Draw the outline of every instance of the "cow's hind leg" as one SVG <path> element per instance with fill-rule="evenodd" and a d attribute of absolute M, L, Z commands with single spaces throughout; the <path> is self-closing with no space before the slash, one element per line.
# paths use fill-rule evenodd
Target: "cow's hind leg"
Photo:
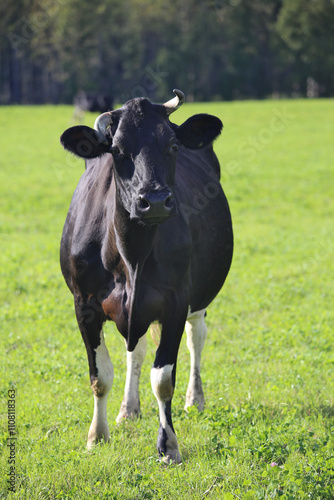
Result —
<path fill-rule="evenodd" d="M 103 319 L 102 314 L 89 307 L 89 304 L 83 304 L 80 299 L 75 299 L 75 305 L 76 313 L 79 327 L 86 347 L 89 365 L 91 386 L 94 397 L 94 412 L 88 435 L 87 448 L 91 449 L 96 442 L 101 441 L 107 442 L 110 436 L 107 418 L 107 398 L 113 382 L 113 368 L 105 342 L 102 329 L 103 323 Z"/>
<path fill-rule="evenodd" d="M 124 419 L 140 416 L 139 384 L 139 382 L 142 364 L 143 364 L 146 352 L 146 334 L 144 336 L 140 338 L 133 352 L 127 351 L 127 370 L 125 387 L 124 396 L 119 413 L 116 420 L 118 424 Z"/>
<path fill-rule="evenodd" d="M 190 354 L 190 360 L 191 364 L 190 369 L 190 377 L 186 395 L 185 409 L 195 404 L 200 412 L 204 409 L 204 395 L 202 387 L 200 372 L 201 354 L 207 334 L 207 328 L 205 322 L 205 309 L 197 312 L 192 313 L 188 316 L 186 324 L 187 344 Z"/>

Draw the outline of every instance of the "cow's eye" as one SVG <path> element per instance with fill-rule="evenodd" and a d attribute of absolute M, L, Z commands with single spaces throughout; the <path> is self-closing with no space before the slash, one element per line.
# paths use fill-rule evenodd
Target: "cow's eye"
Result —
<path fill-rule="evenodd" d="M 115 146 L 111 148 L 111 153 L 114 158 L 118 160 L 122 159 L 124 156 L 124 154 L 123 154 L 118 146 Z"/>
<path fill-rule="evenodd" d="M 171 147 L 171 151 L 175 153 L 178 151 L 179 147 L 177 143 L 174 143 Z"/>

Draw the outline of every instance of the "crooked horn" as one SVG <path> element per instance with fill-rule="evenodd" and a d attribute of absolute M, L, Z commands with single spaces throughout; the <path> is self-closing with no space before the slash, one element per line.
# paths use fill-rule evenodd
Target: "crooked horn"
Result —
<path fill-rule="evenodd" d="M 97 117 L 94 124 L 94 128 L 97 132 L 98 137 L 99 141 L 103 143 L 108 144 L 109 142 L 107 139 L 107 129 L 112 123 L 112 119 L 111 112 L 105 112 Z"/>
<path fill-rule="evenodd" d="M 173 92 L 176 96 L 162 105 L 166 108 L 167 114 L 168 115 L 169 115 L 175 111 L 183 104 L 185 100 L 185 96 L 183 92 L 177 89 L 174 89 Z"/>

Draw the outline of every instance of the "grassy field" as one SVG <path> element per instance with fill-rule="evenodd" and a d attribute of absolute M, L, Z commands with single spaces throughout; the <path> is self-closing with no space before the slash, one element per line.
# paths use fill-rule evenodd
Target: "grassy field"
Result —
<path fill-rule="evenodd" d="M 71 124 L 71 107 L 0 107 L 0 196 L 1 278 L 0 282 L 1 332 L 1 414 L 0 439 L 1 459 L 0 498 L 32 499 L 225 499 L 334 499 L 334 325 L 333 146 L 334 100 L 281 101 L 186 104 L 173 117 L 179 123 L 196 112 L 216 113 L 224 122 L 224 132 L 214 146 L 222 165 L 222 182 L 231 206 L 235 236 L 235 252 L 232 268 L 225 287 L 208 310 L 208 338 L 203 357 L 203 383 L 207 402 L 205 412 L 183 411 L 189 366 L 185 337 L 180 348 L 176 390 L 173 402 L 174 421 L 184 462 L 178 466 L 165 466 L 157 461 L 156 444 L 159 411 L 148 380 L 156 346 L 151 341 L 143 369 L 141 391 L 143 418 L 116 426 L 115 421 L 122 398 L 125 379 L 125 348 L 121 337 L 111 322 L 104 330 L 115 370 L 114 384 L 109 400 L 108 415 L 112 434 L 110 443 L 86 452 L 86 438 L 93 411 L 93 398 L 90 390 L 86 354 L 74 316 L 72 298 L 60 273 L 58 252 L 62 228 L 74 188 L 84 168 L 83 162 L 65 153 L 59 145 L 59 135 Z M 8 441 L 8 408 L 15 406 L 16 441 Z M 9 491 L 10 466 L 15 467 L 15 493 Z M 87 114 L 86 123 L 92 125 L 96 116 Z"/>

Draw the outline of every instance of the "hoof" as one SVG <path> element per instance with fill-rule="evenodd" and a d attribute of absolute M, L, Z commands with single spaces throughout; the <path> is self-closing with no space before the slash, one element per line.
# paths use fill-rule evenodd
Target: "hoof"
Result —
<path fill-rule="evenodd" d="M 188 411 L 189 408 L 194 406 L 195 407 L 196 407 L 199 412 L 200 410 L 200 412 L 204 410 L 204 400 L 202 401 L 189 401 L 187 400 L 185 405 L 184 408 L 185 411 Z"/>
<path fill-rule="evenodd" d="M 173 464 L 180 464 L 182 463 L 182 459 L 180 454 L 178 450 L 174 450 L 176 451 L 172 451 L 163 456 L 161 459 L 162 462 L 168 465 Z"/>
<path fill-rule="evenodd" d="M 192 406 L 196 406 L 199 411 L 203 411 L 205 403 L 204 393 L 202 387 L 201 379 L 199 375 L 195 378 L 195 383 L 191 380 L 188 385 L 186 393 L 186 400 L 184 410 Z"/>
<path fill-rule="evenodd" d="M 110 442 L 110 438 L 106 439 L 104 437 L 100 438 L 89 438 L 88 436 L 87 445 L 87 450 L 91 450 L 96 446 L 100 444 L 105 444 L 109 442 Z"/>
<path fill-rule="evenodd" d="M 141 413 L 139 412 L 133 412 L 129 414 L 126 411 L 125 413 L 121 412 L 120 412 L 116 419 L 116 423 L 119 424 L 125 421 L 130 419 L 133 420 L 137 419 L 141 417 Z"/>
<path fill-rule="evenodd" d="M 127 409 L 126 407 L 122 405 L 119 413 L 116 419 L 116 423 L 120 424 L 121 423 L 125 420 L 132 419 L 136 419 L 141 417 L 141 415 L 140 408 Z"/>
<path fill-rule="evenodd" d="M 87 449 L 90 450 L 95 446 L 102 443 L 108 443 L 110 440 L 110 435 L 109 431 L 104 434 L 98 434 L 95 432 L 89 432 L 88 436 L 87 445 Z"/>
<path fill-rule="evenodd" d="M 189 394 L 187 392 L 186 396 L 186 400 L 184 408 L 186 412 L 188 410 L 187 409 L 193 406 L 197 407 L 198 411 L 202 411 L 204 410 L 205 402 L 203 391 L 198 391 L 195 395 L 193 392 Z"/>

